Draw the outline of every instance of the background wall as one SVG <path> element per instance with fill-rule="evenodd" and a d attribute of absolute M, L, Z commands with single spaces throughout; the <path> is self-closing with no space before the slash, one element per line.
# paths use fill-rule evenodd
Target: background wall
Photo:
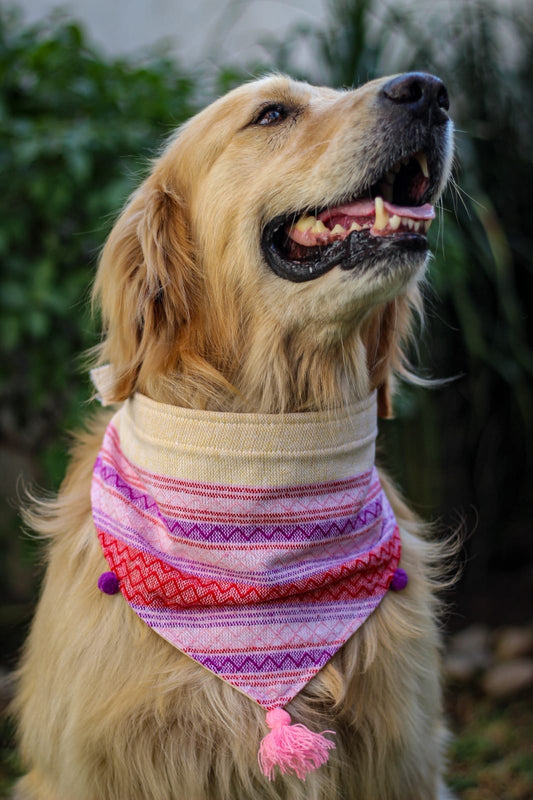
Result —
<path fill-rule="evenodd" d="M 91 39 L 108 53 L 118 55 L 137 53 L 148 47 L 163 46 L 185 64 L 194 65 L 219 64 L 231 61 L 247 65 L 266 53 L 261 44 L 273 36 L 281 38 L 292 25 L 323 25 L 327 14 L 327 0 L 187 0 L 90 0 L 69 0 L 59 5 L 70 15 L 83 22 Z M 59 4 L 53 0 L 22 0 L 18 5 L 23 9 L 28 22 L 33 22 L 44 17 Z"/>

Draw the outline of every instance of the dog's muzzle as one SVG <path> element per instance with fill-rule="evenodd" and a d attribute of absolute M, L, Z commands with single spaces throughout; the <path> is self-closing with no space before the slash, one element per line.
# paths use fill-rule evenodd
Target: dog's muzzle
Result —
<path fill-rule="evenodd" d="M 298 283 L 315 279 L 337 266 L 346 271 L 374 266 L 381 257 L 386 257 L 389 263 L 395 252 L 425 254 L 428 249 L 427 232 L 435 215 L 433 204 L 439 196 L 448 162 L 449 118 L 447 112 L 449 106 L 448 93 L 443 83 L 434 76 L 421 73 L 410 73 L 390 79 L 379 91 L 378 102 L 380 121 L 390 134 L 381 149 L 383 163 L 376 166 L 371 181 L 341 202 L 334 200 L 320 211 L 294 211 L 277 217 L 265 226 L 262 237 L 262 247 L 266 261 L 278 276 Z M 396 132 L 393 142 L 389 141 L 391 128 Z"/>

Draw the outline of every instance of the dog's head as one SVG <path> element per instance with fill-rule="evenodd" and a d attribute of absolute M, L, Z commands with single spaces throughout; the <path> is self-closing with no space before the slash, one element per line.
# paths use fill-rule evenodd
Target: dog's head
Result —
<path fill-rule="evenodd" d="M 444 85 L 431 75 L 413 73 L 370 82 L 355 92 L 312 87 L 278 75 L 245 85 L 213 103 L 179 130 L 122 213 L 103 251 L 96 287 L 107 332 L 101 358 L 112 362 L 116 376 L 114 399 L 121 400 L 137 389 L 164 401 L 198 406 L 275 412 L 334 406 L 379 387 L 384 399 L 390 371 L 400 366 L 399 344 L 407 329 L 408 307 L 417 301 L 417 287 L 428 258 L 427 230 L 451 166 L 452 127 L 447 114 L 448 100 Z"/>

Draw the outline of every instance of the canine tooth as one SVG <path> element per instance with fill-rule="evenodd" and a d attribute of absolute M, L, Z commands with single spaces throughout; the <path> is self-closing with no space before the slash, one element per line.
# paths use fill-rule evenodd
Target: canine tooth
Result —
<path fill-rule="evenodd" d="M 420 230 L 420 222 L 415 222 L 414 225 L 414 230 L 415 232 L 419 232 Z"/>
<path fill-rule="evenodd" d="M 350 232 L 354 231 L 358 231 L 362 230 L 362 226 L 356 222 L 354 220 L 351 225 L 349 231 Z"/>
<path fill-rule="evenodd" d="M 427 157 L 425 153 L 420 152 L 415 155 L 415 157 L 419 164 L 423 175 L 425 178 L 429 178 L 429 174 Z"/>
<path fill-rule="evenodd" d="M 311 229 L 311 232 L 316 233 L 323 233 L 328 231 L 328 229 L 321 220 L 315 220 L 315 221 Z"/>
<path fill-rule="evenodd" d="M 342 225 L 338 224 L 336 224 L 330 233 L 335 234 L 343 234 L 346 232 Z"/>
<path fill-rule="evenodd" d="M 294 227 L 298 230 L 302 232 L 312 229 L 314 225 L 317 221 L 314 216 L 302 216 L 296 223 Z"/>
<path fill-rule="evenodd" d="M 425 232 L 427 232 L 432 222 L 432 220 L 430 219 L 423 221 L 423 228 Z"/>
<path fill-rule="evenodd" d="M 390 218 L 389 223 L 390 227 L 394 230 L 398 230 L 400 226 L 401 222 L 401 217 L 395 214 Z"/>
<path fill-rule="evenodd" d="M 387 212 L 384 207 L 384 202 L 382 197 L 375 197 L 375 217 L 374 228 L 378 230 L 382 230 L 386 227 L 388 222 L 389 216 Z"/>
<path fill-rule="evenodd" d="M 413 219 L 408 218 L 407 221 L 408 228 L 411 230 L 414 230 L 414 226 L 415 224 Z"/>

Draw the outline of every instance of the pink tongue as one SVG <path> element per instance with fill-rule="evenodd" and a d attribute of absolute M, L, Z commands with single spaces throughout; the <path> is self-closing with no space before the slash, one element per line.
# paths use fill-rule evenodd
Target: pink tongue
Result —
<path fill-rule="evenodd" d="M 373 199 L 366 200 L 358 200 L 351 203 L 326 210 L 319 215 L 318 219 L 325 223 L 330 222 L 343 220 L 356 221 L 359 219 L 373 217 L 375 213 L 375 203 Z M 427 204 L 420 206 L 410 207 L 400 206 L 384 201 L 384 207 L 391 216 L 396 215 L 400 217 L 416 220 L 432 220 L 435 216 L 434 208 L 431 204 Z M 342 227 L 349 228 L 349 224 Z"/>

